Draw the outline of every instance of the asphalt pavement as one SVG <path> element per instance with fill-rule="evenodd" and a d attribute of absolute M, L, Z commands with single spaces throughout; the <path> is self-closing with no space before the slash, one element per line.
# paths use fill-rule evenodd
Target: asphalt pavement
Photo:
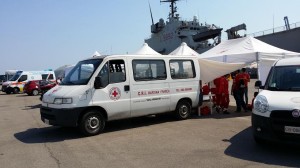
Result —
<path fill-rule="evenodd" d="M 39 109 L 40 105 L 39 96 L 28 96 L 24 94 L 8 95 L 0 93 L 0 167 L 7 168 L 57 168 L 75 168 L 80 167 L 115 168 L 149 168 L 168 167 L 172 168 L 193 167 L 287 167 L 300 167 L 300 150 L 291 146 L 279 145 L 257 145 L 253 139 L 251 127 L 251 112 L 245 113 L 234 113 L 235 104 L 231 96 L 230 110 L 231 114 L 227 115 L 214 113 L 212 115 L 202 116 L 193 115 L 191 119 L 180 121 L 175 120 L 171 115 L 161 115 L 153 117 L 143 117 L 111 122 L 107 124 L 104 133 L 91 137 L 84 137 L 74 128 L 65 128 L 50 126 L 43 123 L 40 119 Z M 253 92 L 249 90 L 249 101 L 253 96 Z M 253 86 L 255 81 L 250 81 Z"/>

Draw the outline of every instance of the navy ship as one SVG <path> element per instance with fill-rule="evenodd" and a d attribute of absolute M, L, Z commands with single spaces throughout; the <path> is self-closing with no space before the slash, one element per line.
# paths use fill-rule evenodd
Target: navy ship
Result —
<path fill-rule="evenodd" d="M 184 41 L 190 48 L 194 49 L 197 53 L 202 53 L 210 49 L 221 42 L 221 34 L 222 28 L 219 27 L 213 24 L 199 23 L 198 17 L 194 16 L 192 20 L 186 21 L 188 20 L 182 20 L 177 12 L 176 2 L 180 0 L 161 0 L 161 3 L 170 3 L 170 13 L 169 11 L 168 21 L 165 22 L 162 18 L 156 23 L 154 23 L 152 15 L 151 8 L 150 7 L 150 12 L 152 20 L 151 31 L 151 37 L 145 41 L 148 45 L 156 51 L 162 54 L 168 54 L 178 47 Z"/>

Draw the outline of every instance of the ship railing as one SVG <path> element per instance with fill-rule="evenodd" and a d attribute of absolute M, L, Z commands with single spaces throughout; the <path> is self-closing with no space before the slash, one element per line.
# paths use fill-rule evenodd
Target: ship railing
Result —
<path fill-rule="evenodd" d="M 287 30 L 286 27 L 287 26 L 280 26 L 282 27 L 278 27 L 271 29 L 266 30 L 253 33 L 246 35 L 249 36 L 255 37 L 262 36 L 272 34 L 285 31 Z M 300 22 L 298 22 L 290 24 L 290 29 L 292 29 L 299 28 L 300 26 Z"/>

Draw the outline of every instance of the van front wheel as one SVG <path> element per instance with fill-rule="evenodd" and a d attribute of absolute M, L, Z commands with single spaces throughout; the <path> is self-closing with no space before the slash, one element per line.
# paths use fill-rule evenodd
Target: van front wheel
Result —
<path fill-rule="evenodd" d="M 176 118 L 181 120 L 189 118 L 191 113 L 191 106 L 189 102 L 184 100 L 185 101 L 180 101 L 177 105 L 175 112 Z"/>
<path fill-rule="evenodd" d="M 102 130 L 103 131 L 105 124 L 105 120 L 102 114 L 96 111 L 92 110 L 83 115 L 81 119 L 79 124 L 79 128 L 82 133 L 87 136 L 91 136 L 99 134 Z"/>

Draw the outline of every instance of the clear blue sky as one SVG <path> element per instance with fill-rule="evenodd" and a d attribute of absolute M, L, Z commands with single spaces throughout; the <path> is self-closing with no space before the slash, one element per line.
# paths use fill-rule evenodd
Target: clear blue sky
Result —
<path fill-rule="evenodd" d="M 66 64 L 74 64 L 80 60 L 89 57 L 96 51 L 102 54 L 120 54 L 133 53 L 139 49 L 144 42 L 144 39 L 150 37 L 150 26 L 151 22 L 148 5 L 148 0 L 0 0 L 0 74 L 4 74 L 5 70 L 11 69 L 30 70 L 42 70 L 50 68 L 55 69 Z M 290 23 L 300 22 L 300 15 L 299 10 L 300 4 L 300 0 L 216 0 L 212 1 L 204 0 L 182 0 L 177 3 L 178 11 L 183 19 L 191 20 L 194 15 L 198 16 L 201 23 L 215 24 L 221 27 L 225 30 L 233 26 L 243 23 L 247 24 L 247 34 L 272 28 L 274 19 L 274 27 L 284 26 L 284 16 L 288 16 Z M 164 3 L 160 4 L 159 0 L 149 0 L 151 5 L 154 19 L 156 23 L 161 18 L 167 20 L 169 9 L 169 5 Z"/>

